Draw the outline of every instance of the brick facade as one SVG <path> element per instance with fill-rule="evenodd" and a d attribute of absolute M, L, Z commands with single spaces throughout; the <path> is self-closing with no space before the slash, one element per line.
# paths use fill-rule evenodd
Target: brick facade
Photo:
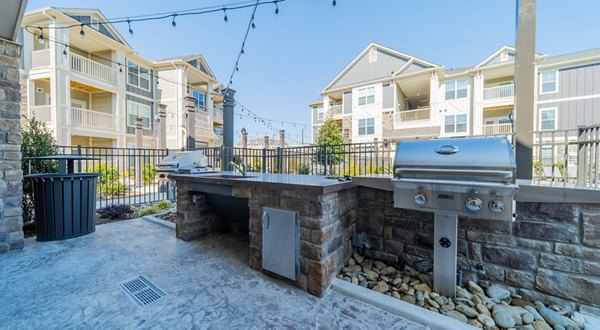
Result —
<path fill-rule="evenodd" d="M 465 271 L 463 281 L 475 279 L 480 282 L 497 283 L 527 298 L 596 314 L 600 314 L 600 204 L 519 203 L 517 205 L 517 218 L 515 222 L 459 219 L 458 232 L 458 247 L 459 265 L 474 266 L 481 263 L 487 273 L 477 278 Z M 366 232 L 370 248 L 365 252 L 370 256 L 390 263 L 411 265 L 416 261 L 433 258 L 433 214 L 393 208 L 393 192 L 360 187 L 358 195 L 359 205 L 357 221 L 357 232 Z"/>
<path fill-rule="evenodd" d="M 21 203 L 22 199 L 22 185 L 23 173 L 21 167 L 21 158 L 20 147 L 21 143 L 20 106 L 21 98 L 19 80 L 18 62 L 21 46 L 11 42 L 0 39 L 0 157 L 0 253 L 11 250 L 23 248 L 24 244 L 22 213 Z"/>

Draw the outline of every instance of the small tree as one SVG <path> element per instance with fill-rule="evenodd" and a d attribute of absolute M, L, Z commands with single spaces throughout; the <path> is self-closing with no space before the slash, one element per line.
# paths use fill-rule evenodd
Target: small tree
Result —
<path fill-rule="evenodd" d="M 327 118 L 324 122 L 319 131 L 317 139 L 318 150 L 317 151 L 317 160 L 321 165 L 328 165 L 337 164 L 343 160 L 343 146 L 340 146 L 345 142 L 341 132 L 341 128 L 337 122 L 331 118 Z"/>
<path fill-rule="evenodd" d="M 27 120 L 27 124 L 21 129 L 22 139 L 21 149 L 22 159 L 22 169 L 24 173 L 29 173 L 29 167 L 30 161 L 25 159 L 30 157 L 54 155 L 58 154 L 58 147 L 54 138 L 43 122 L 37 121 L 34 117 Z M 25 223 L 34 221 L 33 196 L 33 190 L 31 180 L 24 180 L 23 187 L 23 196 L 22 201 L 23 215 L 23 219 Z M 31 161 L 31 173 L 36 173 L 57 172 L 57 163 L 49 161 Z"/>

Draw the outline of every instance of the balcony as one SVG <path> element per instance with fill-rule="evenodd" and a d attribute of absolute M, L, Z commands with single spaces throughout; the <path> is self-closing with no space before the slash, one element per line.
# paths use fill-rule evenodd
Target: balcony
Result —
<path fill-rule="evenodd" d="M 504 123 L 500 124 L 495 124 L 483 125 L 483 135 L 499 135 L 512 134 L 512 124 L 510 123 Z"/>
<path fill-rule="evenodd" d="M 36 118 L 37 120 L 42 122 L 49 123 L 52 121 L 51 110 L 51 105 L 40 105 L 38 106 L 31 106 L 30 109 L 31 116 Z"/>
<path fill-rule="evenodd" d="M 422 121 L 430 119 L 430 108 L 423 108 L 419 109 L 404 110 L 395 112 L 395 122 L 403 122 Z"/>
<path fill-rule="evenodd" d="M 42 49 L 44 50 L 40 50 L 34 51 L 32 53 L 32 62 L 31 67 L 32 69 L 37 68 L 41 68 L 50 66 L 50 49 Z"/>
<path fill-rule="evenodd" d="M 116 84 L 116 70 L 110 67 L 105 65 L 86 58 L 76 54 L 70 53 L 70 67 L 72 71 L 78 72 L 88 77 L 104 81 L 109 83 Z"/>
<path fill-rule="evenodd" d="M 213 111 L 213 121 L 217 123 L 223 124 L 223 111 L 222 109 L 214 108 Z"/>
<path fill-rule="evenodd" d="M 71 110 L 71 124 L 74 126 L 103 130 L 116 131 L 117 129 L 117 118 L 113 115 L 109 113 L 105 113 L 82 108 L 72 107 Z"/>
<path fill-rule="evenodd" d="M 335 105 L 330 105 L 329 109 L 329 113 L 333 116 L 331 117 L 341 116 L 343 113 L 343 105 L 341 104 L 333 104 Z"/>
<path fill-rule="evenodd" d="M 484 88 L 483 93 L 483 99 L 485 103 L 512 103 L 514 100 L 514 84 L 504 85 L 494 87 Z"/>

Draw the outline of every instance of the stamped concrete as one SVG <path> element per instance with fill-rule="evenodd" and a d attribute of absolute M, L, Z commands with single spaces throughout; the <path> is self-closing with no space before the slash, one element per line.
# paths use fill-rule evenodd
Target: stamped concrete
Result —
<path fill-rule="evenodd" d="M 3 328 L 227 328 L 323 328 L 424 329 L 422 326 L 335 292 L 330 292 L 320 299 L 250 269 L 247 262 L 248 243 L 229 235 L 215 236 L 192 242 L 177 240 L 171 229 L 139 219 L 98 226 L 96 233 L 65 241 L 39 243 L 32 239 L 27 239 L 24 250 L 7 253 L 0 257 L 0 323 Z M 137 307 L 122 293 L 117 283 L 142 274 L 166 292 L 167 296 L 145 307 Z"/>

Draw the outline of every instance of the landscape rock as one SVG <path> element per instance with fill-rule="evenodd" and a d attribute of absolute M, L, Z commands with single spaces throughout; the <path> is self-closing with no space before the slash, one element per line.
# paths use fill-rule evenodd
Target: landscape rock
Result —
<path fill-rule="evenodd" d="M 427 299 L 427 303 L 429 303 L 429 305 L 435 308 L 440 308 L 440 305 L 435 301 L 431 299 Z"/>
<path fill-rule="evenodd" d="M 469 319 L 468 318 L 467 323 L 478 328 L 483 328 L 483 326 L 478 320 L 474 319 Z"/>
<path fill-rule="evenodd" d="M 349 266 L 342 269 L 343 272 L 353 272 L 357 273 L 362 271 L 362 267 L 359 265 L 353 264 L 355 265 L 349 265 Z"/>
<path fill-rule="evenodd" d="M 412 287 L 418 291 L 422 291 L 428 293 L 432 291 L 430 287 L 426 284 L 418 284 Z"/>
<path fill-rule="evenodd" d="M 386 292 L 389 290 L 389 285 L 386 283 L 382 281 L 381 281 L 377 283 L 373 288 L 374 291 L 379 292 L 381 293 Z"/>
<path fill-rule="evenodd" d="M 578 312 L 573 312 L 570 318 L 580 327 L 583 328 L 585 324 L 585 319 L 582 314 L 581 314 Z"/>
<path fill-rule="evenodd" d="M 535 330 L 533 326 L 529 324 L 525 325 L 521 325 L 515 327 L 516 330 Z"/>
<path fill-rule="evenodd" d="M 490 316 L 485 314 L 479 314 L 478 316 L 477 314 L 477 319 L 485 326 L 492 328 L 492 327 L 496 326 L 494 319 Z"/>
<path fill-rule="evenodd" d="M 456 310 L 464 314 L 468 317 L 473 318 L 477 317 L 479 313 L 474 309 L 465 305 L 460 304 L 456 306 Z"/>
<path fill-rule="evenodd" d="M 505 300 L 509 298 L 510 298 L 510 291 L 507 290 L 495 285 L 492 285 L 487 288 L 486 292 L 489 297 L 493 299 L 501 300 Z"/>
<path fill-rule="evenodd" d="M 467 286 L 470 292 L 475 293 L 485 294 L 484 293 L 484 291 L 479 285 L 472 281 L 468 281 Z"/>
<path fill-rule="evenodd" d="M 494 320 L 498 326 L 505 328 L 511 328 L 515 326 L 515 321 L 511 315 L 507 312 L 503 310 L 501 310 L 497 312 L 494 312 L 493 317 Z"/>
<path fill-rule="evenodd" d="M 481 314 L 489 316 L 491 316 L 491 314 L 487 307 L 486 306 L 480 303 L 475 306 L 477 311 Z"/>
<path fill-rule="evenodd" d="M 401 299 L 401 297 L 399 293 L 395 291 L 393 291 L 391 295 L 392 297 L 397 299 Z"/>
<path fill-rule="evenodd" d="M 364 259 L 364 257 L 359 255 L 360 254 L 354 253 L 353 256 L 355 261 L 360 264 Z"/>
<path fill-rule="evenodd" d="M 466 323 L 468 321 L 467 317 L 463 314 L 455 310 L 451 310 L 445 314 L 447 316 L 458 320 Z"/>
<path fill-rule="evenodd" d="M 552 330 L 552 327 L 545 322 L 546 321 L 537 320 L 535 321 L 534 321 L 532 325 L 535 330 Z"/>
<path fill-rule="evenodd" d="M 543 317 L 542 317 L 534 307 L 530 306 L 524 306 L 523 308 L 529 312 L 534 318 L 535 320 L 544 321 Z"/>
<path fill-rule="evenodd" d="M 416 304 L 416 300 L 415 297 L 409 295 L 406 295 L 402 296 L 401 300 L 402 300 L 409 303 L 414 304 Z"/>
<path fill-rule="evenodd" d="M 521 314 L 521 317 L 523 324 L 528 325 L 533 323 L 535 319 L 534 320 L 534 316 L 531 313 L 527 312 Z"/>
<path fill-rule="evenodd" d="M 462 304 L 467 305 L 470 307 L 475 307 L 475 303 L 471 300 L 464 298 L 455 298 L 455 302 L 458 304 Z"/>
<path fill-rule="evenodd" d="M 386 267 L 381 270 L 380 273 L 382 275 L 387 275 L 392 274 L 396 272 L 396 270 L 395 268 L 390 266 L 391 267 Z"/>
<path fill-rule="evenodd" d="M 576 326 L 575 322 L 559 314 L 555 311 L 551 309 L 546 307 L 540 302 L 536 302 L 535 304 L 537 308 L 539 313 L 543 318 L 549 325 L 554 326 L 559 325 L 563 327 L 572 326 Z"/>

